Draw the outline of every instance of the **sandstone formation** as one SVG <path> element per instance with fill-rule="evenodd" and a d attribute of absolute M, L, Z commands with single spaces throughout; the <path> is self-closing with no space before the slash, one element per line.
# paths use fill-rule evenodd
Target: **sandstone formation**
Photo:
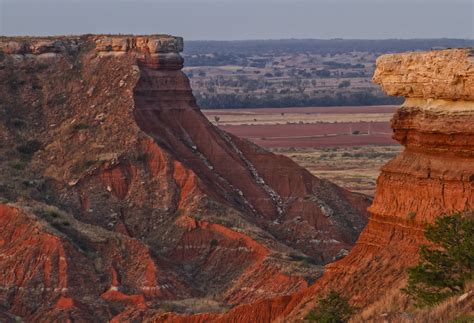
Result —
<path fill-rule="evenodd" d="M 378 58 L 377 67 L 373 79 L 387 94 L 395 96 L 403 96 L 407 98 L 436 99 L 458 100 L 460 99 L 470 101 L 474 100 L 474 71 L 472 67 L 473 61 L 473 51 L 468 49 L 456 49 L 452 50 L 446 50 L 426 52 L 421 55 L 417 52 L 402 54 L 404 55 L 394 54 L 384 55 Z"/>
<path fill-rule="evenodd" d="M 420 244 L 426 243 L 423 232 L 426 223 L 432 223 L 436 217 L 457 212 L 474 210 L 474 101 L 472 85 L 474 81 L 474 57 L 472 51 L 464 49 L 438 51 L 385 55 L 378 59 L 374 80 L 390 94 L 402 95 L 406 97 L 405 103 L 399 108 L 392 120 L 394 138 L 406 147 L 401 154 L 384 166 L 378 179 L 376 195 L 370 209 L 371 217 L 351 252 L 341 260 L 327 265 L 325 274 L 312 286 L 293 295 L 258 301 L 252 304 L 241 305 L 224 314 L 185 316 L 173 314 L 159 314 L 155 316 L 155 322 L 201 322 L 205 321 L 226 322 L 263 322 L 278 321 L 293 322 L 301 320 L 315 304 L 318 296 L 323 295 L 329 290 L 335 290 L 349 296 L 352 304 L 364 309 L 390 304 L 392 296 L 400 293 L 400 288 L 405 286 L 407 276 L 406 269 L 416 263 Z M 403 304 L 392 304 L 392 308 Z M 474 299 L 470 298 L 472 308 Z"/>
<path fill-rule="evenodd" d="M 370 208 L 371 217 L 355 246 L 346 258 L 328 266 L 327 276 L 321 283 L 331 285 L 333 280 L 338 280 L 350 294 L 354 303 L 363 307 L 379 302 L 392 293 L 405 286 L 406 278 L 406 268 L 417 262 L 419 245 L 426 242 L 423 232 L 426 223 L 433 223 L 436 217 L 457 212 L 470 211 L 474 209 L 474 87 L 474 58 L 470 50 L 458 49 L 382 56 L 378 60 L 374 81 L 390 94 L 402 94 L 407 99 L 392 118 L 393 137 L 406 147 L 402 153 L 384 166 L 378 179 L 375 198 Z M 399 62 L 395 67 L 394 61 Z"/>
<path fill-rule="evenodd" d="M 165 313 L 221 312 L 235 306 L 306 290 L 321 275 L 322 265 L 338 258 L 351 248 L 367 221 L 368 198 L 344 190 L 329 182 L 315 177 L 285 157 L 272 154 L 248 142 L 217 129 L 208 122 L 197 107 L 186 77 L 181 71 L 183 39 L 166 35 L 134 36 L 87 35 L 78 37 L 38 38 L 0 38 L 0 235 L 0 318 L 10 320 L 42 321 L 63 320 L 87 321 L 163 319 L 162 314 L 193 320 L 192 316 Z M 262 317 L 269 318 L 273 316 L 263 310 Z M 217 314 L 200 314 L 210 318 Z"/>

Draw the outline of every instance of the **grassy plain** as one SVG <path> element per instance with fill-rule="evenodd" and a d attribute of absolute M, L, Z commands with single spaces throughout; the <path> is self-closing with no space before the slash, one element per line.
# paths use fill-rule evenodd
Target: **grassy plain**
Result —
<path fill-rule="evenodd" d="M 362 193 L 373 196 L 375 192 L 376 180 L 379 174 L 381 168 L 386 162 L 394 157 L 402 150 L 402 146 L 379 146 L 365 145 L 367 146 L 345 147 L 303 148 L 275 148 L 271 151 L 289 157 L 318 177 L 325 178 L 349 190 Z"/>

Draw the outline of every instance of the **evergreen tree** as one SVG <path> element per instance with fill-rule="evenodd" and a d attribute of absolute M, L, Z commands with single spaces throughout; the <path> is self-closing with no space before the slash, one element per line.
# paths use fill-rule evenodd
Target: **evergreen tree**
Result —
<path fill-rule="evenodd" d="M 416 301 L 415 306 L 420 307 L 434 305 L 451 296 L 462 292 L 466 283 L 474 278 L 474 221 L 473 212 L 464 214 L 455 214 L 451 216 L 446 216 L 436 219 L 435 223 L 426 227 L 425 232 L 425 236 L 433 244 L 429 246 L 425 245 L 420 247 L 420 259 L 418 264 L 408 269 L 408 285 L 403 291 L 412 296 Z"/>
<path fill-rule="evenodd" d="M 348 299 L 342 296 L 338 292 L 331 291 L 326 297 L 319 300 L 318 305 L 304 318 L 307 320 L 312 322 L 325 323 L 341 323 L 348 322 L 351 316 L 356 310 L 348 304 Z"/>

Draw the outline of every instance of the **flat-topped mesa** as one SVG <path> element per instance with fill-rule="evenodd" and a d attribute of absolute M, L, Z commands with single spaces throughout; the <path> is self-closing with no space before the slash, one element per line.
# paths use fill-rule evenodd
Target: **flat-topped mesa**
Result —
<path fill-rule="evenodd" d="M 181 69 L 182 38 L 169 36 L 86 35 L 73 37 L 37 38 L 0 38 L 0 138 L 0 200 L 0 271 L 11 273 L 0 277 L 0 300 L 8 299 L 0 310 L 0 322 L 4 311 L 28 321 L 48 320 L 117 321 L 142 320 L 162 312 L 164 302 L 180 302 L 175 311 L 203 311 L 200 302 L 188 302 L 190 298 L 215 299 L 210 308 L 220 311 L 233 306 L 303 290 L 321 275 L 321 267 L 351 248 L 367 221 L 369 198 L 345 190 L 326 180 L 317 178 L 288 158 L 276 155 L 215 127 L 199 110 L 186 74 Z M 18 203 L 1 207 L 3 201 Z M 28 153 L 28 161 L 23 162 L 25 149 Z M 29 232 L 39 239 L 29 239 Z"/>

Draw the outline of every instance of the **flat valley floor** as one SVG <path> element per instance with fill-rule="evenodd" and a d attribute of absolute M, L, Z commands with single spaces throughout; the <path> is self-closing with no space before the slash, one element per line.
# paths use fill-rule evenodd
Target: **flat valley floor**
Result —
<path fill-rule="evenodd" d="M 202 110 L 208 119 L 222 129 L 236 135 L 247 139 L 271 151 L 288 156 L 317 176 L 328 179 L 349 190 L 374 196 L 376 181 L 381 166 L 394 157 L 403 149 L 393 138 L 390 126 L 390 120 L 396 110 L 397 106 L 359 106 L 357 107 L 309 107 L 287 108 L 243 109 Z"/>

